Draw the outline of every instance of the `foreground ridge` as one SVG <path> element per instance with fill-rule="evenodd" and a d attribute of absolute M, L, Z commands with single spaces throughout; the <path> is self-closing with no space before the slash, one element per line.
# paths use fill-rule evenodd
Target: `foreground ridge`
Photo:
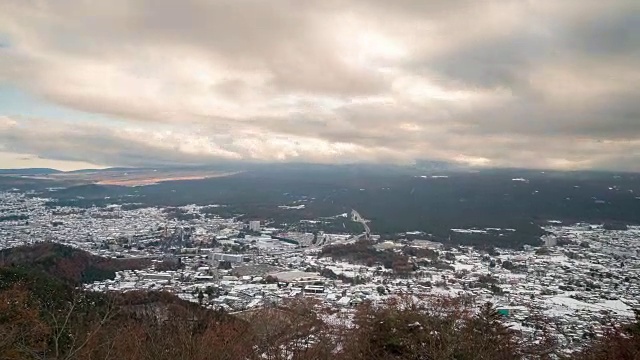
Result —
<path fill-rule="evenodd" d="M 502 317 L 491 304 L 476 305 L 472 298 L 433 297 L 421 299 L 413 297 L 399 297 L 378 305 L 365 302 L 357 307 L 352 316 L 346 316 L 309 298 L 293 299 L 276 306 L 268 306 L 232 316 L 220 311 L 209 310 L 166 293 L 137 291 L 122 293 L 96 293 L 79 289 L 57 272 L 56 267 L 66 258 L 60 254 L 74 257 L 79 250 L 60 245 L 47 247 L 52 253 L 40 255 L 53 259 L 49 268 L 5 264 L 0 267 L 0 351 L 4 359 L 177 359 L 410 359 L 543 359 L 560 357 L 558 346 L 548 334 L 553 324 L 550 320 L 534 337 L 524 337 L 516 330 L 505 326 Z M 604 337 L 589 342 L 583 351 L 562 357 L 568 359 L 635 359 L 640 352 L 640 323 L 628 326 L 614 324 Z M 11 250 L 14 255 L 29 250 L 42 252 L 42 245 Z M 107 261 L 94 256 L 91 261 L 102 262 Z"/>

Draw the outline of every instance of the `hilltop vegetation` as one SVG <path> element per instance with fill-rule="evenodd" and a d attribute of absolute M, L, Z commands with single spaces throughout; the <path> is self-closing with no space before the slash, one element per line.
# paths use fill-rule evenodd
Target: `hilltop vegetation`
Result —
<path fill-rule="evenodd" d="M 391 250 L 386 250 L 380 251 L 374 248 L 373 243 L 369 241 L 360 240 L 352 244 L 338 245 L 331 245 L 323 247 L 319 255 L 322 257 L 329 257 L 335 260 L 339 260 L 362 264 L 368 266 L 380 265 L 387 269 L 391 269 L 398 274 L 408 273 L 414 270 L 413 266 L 406 255 L 397 253 Z"/>
<path fill-rule="evenodd" d="M 73 284 L 87 283 L 115 278 L 115 272 L 127 269 L 141 269 L 150 266 L 150 260 L 132 259 L 113 259 L 96 256 L 84 251 L 56 243 L 46 242 L 41 242 L 34 245 L 11 248 L 0 250 L 0 266 L 22 269 L 43 273 Z"/>
<path fill-rule="evenodd" d="M 59 269 L 68 256 L 46 256 L 42 247 L 33 258 L 38 267 L 0 265 L 0 359 L 118 359 L 198 360 L 213 359 L 299 359 L 365 360 L 418 359 L 549 359 L 560 350 L 543 328 L 535 337 L 522 337 L 518 331 L 505 327 L 491 304 L 480 305 L 480 311 L 470 311 L 478 305 L 468 298 L 449 299 L 436 297 L 419 301 L 401 297 L 378 307 L 365 303 L 357 308 L 351 321 L 344 322 L 336 311 L 322 307 L 311 299 L 300 299 L 234 316 L 206 309 L 166 293 L 149 292 L 109 293 L 95 293 L 78 290 Z M 640 352 L 640 325 L 620 326 L 596 341 L 581 353 L 562 359 L 617 360 L 637 359 Z M 27 247 L 8 252 L 16 259 L 27 262 Z M 72 251 L 57 247 L 51 252 Z"/>

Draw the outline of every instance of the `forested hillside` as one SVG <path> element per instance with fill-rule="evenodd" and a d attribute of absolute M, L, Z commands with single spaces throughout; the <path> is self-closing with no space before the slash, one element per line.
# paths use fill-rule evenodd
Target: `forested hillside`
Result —
<path fill-rule="evenodd" d="M 128 269 L 141 269 L 150 266 L 150 261 L 145 259 L 115 259 L 99 257 L 84 251 L 60 244 L 49 242 L 41 242 L 31 246 L 24 246 L 0 250 L 0 266 L 22 269 L 27 269 L 32 272 L 40 272 L 73 284 L 87 283 L 114 278 L 117 271 Z"/>

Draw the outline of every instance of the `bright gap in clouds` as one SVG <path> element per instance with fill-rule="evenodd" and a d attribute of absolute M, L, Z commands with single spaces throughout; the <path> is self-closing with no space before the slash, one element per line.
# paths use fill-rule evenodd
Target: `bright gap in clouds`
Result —
<path fill-rule="evenodd" d="M 402 45 L 390 38 L 374 31 L 369 31 L 361 29 L 354 25 L 353 28 L 349 28 L 342 33 L 344 37 L 344 60 L 353 65 L 372 69 L 378 71 L 385 71 L 392 63 L 405 59 L 408 53 Z M 350 34 L 345 37 L 344 34 Z"/>

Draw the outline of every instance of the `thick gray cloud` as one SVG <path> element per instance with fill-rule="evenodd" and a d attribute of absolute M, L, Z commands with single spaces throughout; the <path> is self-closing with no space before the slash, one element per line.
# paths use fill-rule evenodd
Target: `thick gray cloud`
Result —
<path fill-rule="evenodd" d="M 19 113 L 0 113 L 0 152 L 106 165 L 136 165 L 164 163 L 208 163 L 223 160 L 342 162 L 409 162 L 419 159 L 447 160 L 482 166 L 550 167 L 563 169 L 608 168 L 640 170 L 640 79 L 639 2 L 580 0 L 507 1 L 333 0 L 314 2 L 291 0 L 266 1 L 252 0 L 114 0 L 109 2 L 4 0 L 0 17 L 0 37 L 6 45 L 0 48 L 0 80 L 60 105 L 117 118 L 113 121 L 30 119 Z"/>

